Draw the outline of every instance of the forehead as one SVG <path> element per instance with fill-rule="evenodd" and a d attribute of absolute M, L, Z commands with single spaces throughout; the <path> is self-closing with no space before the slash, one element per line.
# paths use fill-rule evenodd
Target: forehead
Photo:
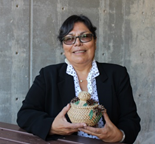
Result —
<path fill-rule="evenodd" d="M 69 32 L 69 34 L 80 34 L 84 32 L 90 32 L 88 28 L 85 24 L 81 22 L 76 22 L 78 23 L 75 23 L 73 28 L 72 31 Z"/>

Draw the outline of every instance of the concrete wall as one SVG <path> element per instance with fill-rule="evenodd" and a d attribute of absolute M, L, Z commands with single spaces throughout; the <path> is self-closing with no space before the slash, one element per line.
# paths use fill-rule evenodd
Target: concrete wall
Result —
<path fill-rule="evenodd" d="M 137 104 L 138 112 L 142 120 L 141 123 L 142 129 L 135 143 L 138 144 L 153 144 L 155 140 L 155 61 L 155 4 L 154 0 L 0 0 L 0 122 L 16 123 L 16 114 L 21 105 L 21 103 L 25 96 L 35 77 L 41 68 L 47 65 L 63 62 L 64 58 L 62 48 L 57 39 L 58 31 L 61 24 L 66 18 L 72 14 L 83 14 L 89 17 L 97 28 L 97 35 L 98 39 L 96 55 L 96 60 L 103 62 L 114 63 L 126 66 L 130 75 L 135 100 Z"/>

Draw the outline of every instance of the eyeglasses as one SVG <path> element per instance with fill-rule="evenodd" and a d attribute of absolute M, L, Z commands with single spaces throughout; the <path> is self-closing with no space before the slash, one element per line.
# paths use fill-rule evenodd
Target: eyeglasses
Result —
<path fill-rule="evenodd" d="M 68 45 L 72 45 L 75 44 L 77 38 L 79 38 L 80 42 L 82 43 L 86 43 L 92 40 L 93 34 L 82 34 L 78 36 L 67 36 L 63 38 L 63 40 L 64 44 Z"/>

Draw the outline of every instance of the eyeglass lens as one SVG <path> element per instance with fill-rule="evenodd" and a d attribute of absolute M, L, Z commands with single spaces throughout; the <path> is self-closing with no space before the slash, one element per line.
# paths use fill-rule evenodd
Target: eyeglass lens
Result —
<path fill-rule="evenodd" d="M 85 43 L 91 41 L 92 39 L 93 34 L 82 34 L 82 35 L 75 37 L 77 36 L 68 36 L 64 37 L 63 41 L 66 45 L 70 45 L 74 44 L 77 38 L 79 38 L 80 42 Z"/>

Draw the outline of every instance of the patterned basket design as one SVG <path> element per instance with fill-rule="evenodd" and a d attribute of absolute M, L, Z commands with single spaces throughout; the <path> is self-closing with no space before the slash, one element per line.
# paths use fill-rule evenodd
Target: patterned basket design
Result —
<path fill-rule="evenodd" d="M 94 112 L 94 108 L 98 107 L 99 105 L 100 104 L 96 103 L 90 106 L 91 105 L 88 105 L 86 101 L 89 99 L 90 99 L 91 95 L 87 92 L 83 91 L 78 95 L 79 98 L 80 99 L 73 103 L 71 103 L 71 107 L 67 114 L 68 114 L 69 117 L 72 123 L 85 123 L 90 126 L 95 126 L 98 122 L 102 116 L 102 113 L 97 114 Z"/>

